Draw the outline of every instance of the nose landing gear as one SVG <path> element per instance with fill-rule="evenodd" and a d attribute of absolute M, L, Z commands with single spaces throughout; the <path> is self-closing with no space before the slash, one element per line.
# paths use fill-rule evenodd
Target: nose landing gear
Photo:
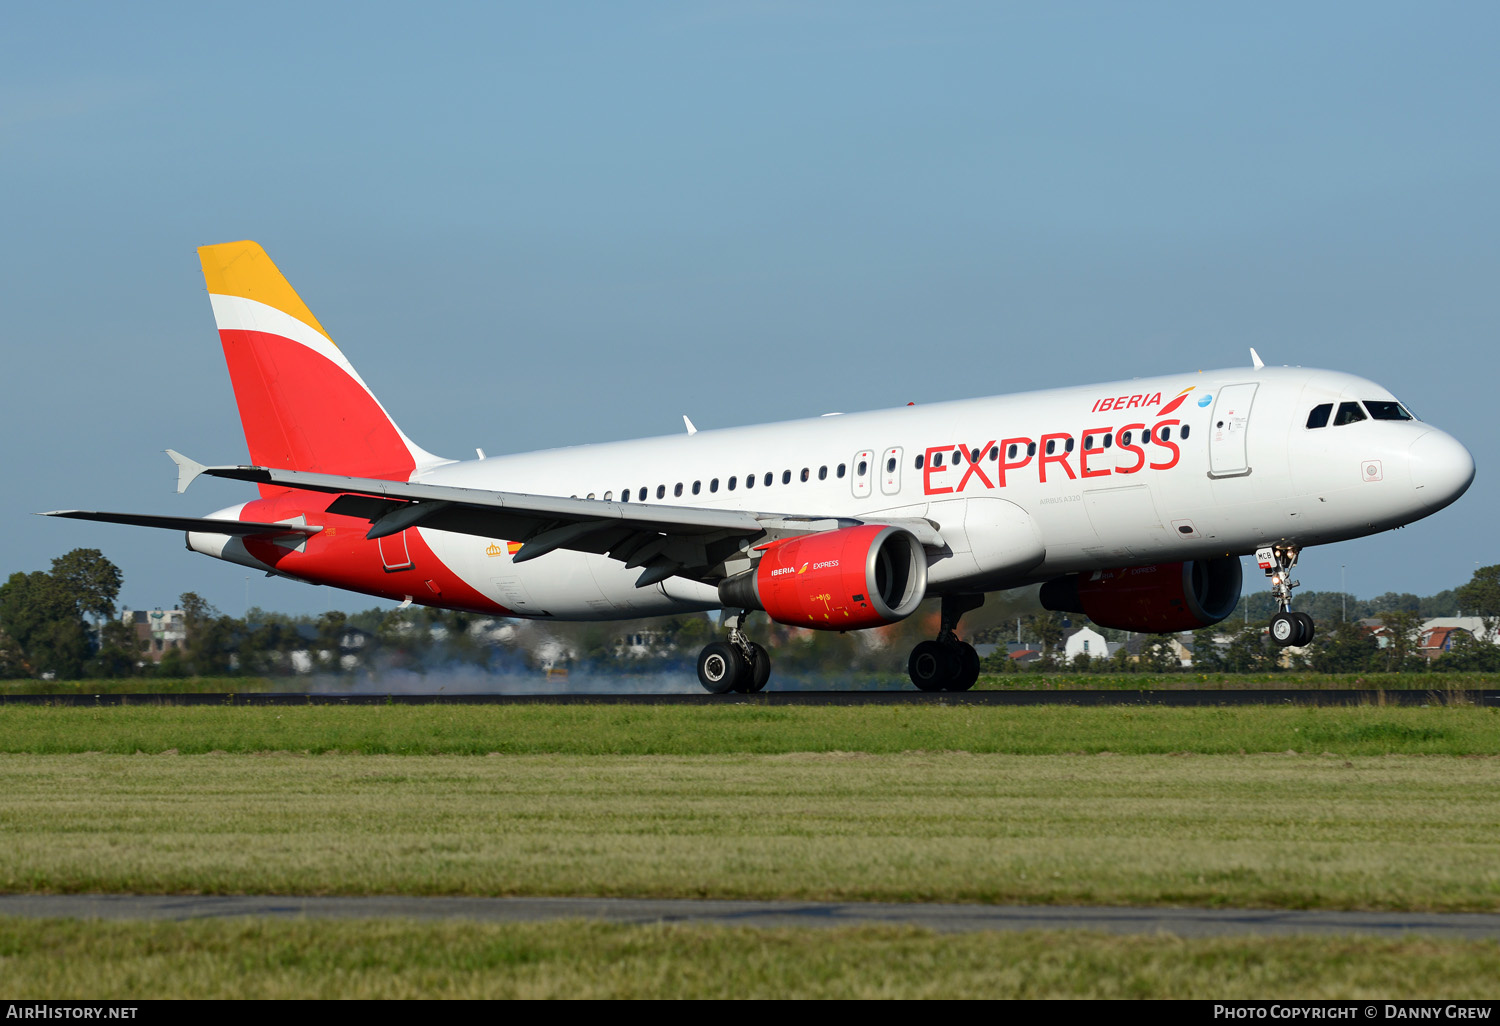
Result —
<path fill-rule="evenodd" d="M 732 612 L 726 610 L 721 622 L 729 627 L 728 640 L 708 644 L 700 652 L 697 662 L 697 670 L 700 682 L 707 691 L 714 694 L 759 692 L 765 687 L 770 675 L 770 658 L 765 648 L 751 641 L 741 630 L 747 611 L 742 609 Z"/>
<path fill-rule="evenodd" d="M 925 692 L 970 690 L 977 681 L 980 670 L 980 659 L 973 646 L 956 638 L 956 628 L 963 613 L 981 606 L 984 601 L 984 594 L 946 596 L 942 597 L 940 631 L 937 640 L 923 641 L 914 647 L 908 662 L 908 673 L 915 686 Z"/>
<path fill-rule="evenodd" d="M 1307 613 L 1293 612 L 1290 608 L 1292 590 L 1300 585 L 1300 581 L 1290 580 L 1289 573 L 1297 564 L 1300 547 L 1292 545 L 1265 546 L 1257 551 L 1257 560 L 1269 580 L 1273 597 L 1279 610 L 1270 620 L 1270 635 L 1279 647 L 1298 647 L 1310 644 L 1315 634 L 1315 623 Z"/>

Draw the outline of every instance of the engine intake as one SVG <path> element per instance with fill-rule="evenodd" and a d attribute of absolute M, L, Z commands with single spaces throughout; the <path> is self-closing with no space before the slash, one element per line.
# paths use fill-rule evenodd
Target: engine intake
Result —
<path fill-rule="evenodd" d="M 1082 613 L 1097 625 L 1118 629 L 1155 633 L 1165 633 L 1192 630 L 1218 623 L 1233 613 L 1241 594 L 1242 574 L 1239 558 L 1223 557 L 1211 560 L 1198 560 L 1067 575 L 1047 581 L 1039 592 L 1042 605 L 1048 610 Z"/>
<path fill-rule="evenodd" d="M 913 613 L 926 593 L 927 559 L 920 543 L 911 532 L 889 525 L 863 525 L 780 540 L 766 547 L 756 568 L 719 583 L 719 598 L 726 608 L 764 609 L 776 622 L 806 628 L 843 631 L 892 624 Z"/>

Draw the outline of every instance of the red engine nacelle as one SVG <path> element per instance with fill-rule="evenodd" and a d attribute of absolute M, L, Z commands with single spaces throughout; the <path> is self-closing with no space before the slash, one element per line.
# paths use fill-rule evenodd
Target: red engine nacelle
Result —
<path fill-rule="evenodd" d="M 1082 613 L 1099 626 L 1142 632 L 1165 633 L 1196 629 L 1218 623 L 1231 614 L 1239 601 L 1242 581 L 1240 562 L 1233 556 L 1204 561 L 1198 560 L 1068 575 L 1045 582 L 1040 593 L 1041 604 L 1049 610 Z"/>
<path fill-rule="evenodd" d="M 764 609 L 775 621 L 792 626 L 841 631 L 886 625 L 903 619 L 914 611 L 926 593 L 927 563 L 921 544 L 910 532 L 893 526 L 864 525 L 771 542 L 754 569 L 721 582 L 718 595 L 727 608 Z"/>

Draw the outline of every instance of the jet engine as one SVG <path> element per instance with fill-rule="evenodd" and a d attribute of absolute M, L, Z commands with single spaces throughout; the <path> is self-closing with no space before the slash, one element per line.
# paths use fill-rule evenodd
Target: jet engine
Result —
<path fill-rule="evenodd" d="M 1210 560 L 1197 560 L 1066 575 L 1045 582 L 1039 595 L 1043 607 L 1054 611 L 1082 613 L 1097 625 L 1123 630 L 1164 633 L 1192 630 L 1218 623 L 1233 612 L 1241 594 L 1242 574 L 1239 558 L 1223 557 Z"/>
<path fill-rule="evenodd" d="M 764 609 L 778 623 L 806 628 L 843 631 L 892 624 L 912 614 L 926 593 L 927 560 L 920 542 L 911 532 L 890 525 L 862 525 L 779 540 L 766 546 L 756 567 L 719 583 L 719 598 L 726 608 Z"/>

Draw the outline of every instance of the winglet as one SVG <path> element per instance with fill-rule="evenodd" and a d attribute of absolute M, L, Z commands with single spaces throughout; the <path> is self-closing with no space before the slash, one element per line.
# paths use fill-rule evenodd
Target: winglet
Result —
<path fill-rule="evenodd" d="M 190 459 L 171 449 L 167 449 L 166 453 L 178 467 L 178 475 L 177 490 L 179 494 L 183 493 L 194 480 L 207 469 L 207 466 Z"/>
<path fill-rule="evenodd" d="M 684 413 L 683 418 L 688 435 L 691 436 L 697 433 L 697 429 L 687 415 Z"/>
<path fill-rule="evenodd" d="M 1253 366 L 1256 369 L 1262 369 L 1264 365 L 1255 348 L 1251 346 L 1250 350 Z"/>

